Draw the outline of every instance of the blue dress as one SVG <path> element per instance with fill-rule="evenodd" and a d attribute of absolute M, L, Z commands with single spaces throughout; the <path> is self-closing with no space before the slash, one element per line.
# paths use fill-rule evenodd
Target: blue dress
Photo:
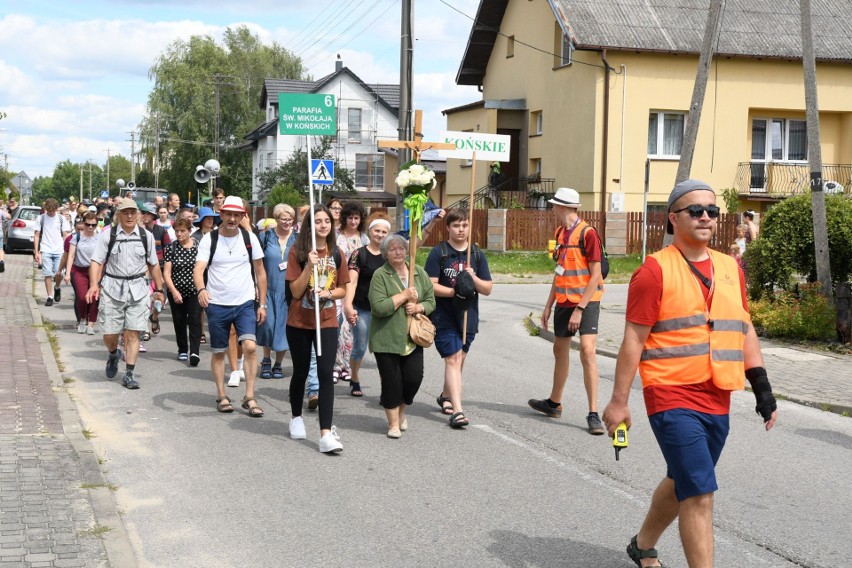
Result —
<path fill-rule="evenodd" d="M 282 252 L 278 238 L 273 227 L 261 233 L 259 240 L 264 251 L 264 266 L 267 276 L 267 316 L 264 324 L 259 327 L 257 337 L 257 344 L 262 347 L 268 347 L 276 352 L 285 351 L 289 349 L 286 333 L 286 324 L 288 313 L 288 307 L 285 296 L 285 282 L 286 262 L 290 250 L 298 234 L 293 230 Z"/>

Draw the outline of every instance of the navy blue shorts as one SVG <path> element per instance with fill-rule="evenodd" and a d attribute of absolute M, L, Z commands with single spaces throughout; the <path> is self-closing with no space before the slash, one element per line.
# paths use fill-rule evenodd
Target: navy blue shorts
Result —
<path fill-rule="evenodd" d="M 468 352 L 476 334 L 468 333 L 466 337 L 466 341 L 463 346 L 461 331 L 454 328 L 443 328 L 437 327 L 434 345 L 443 359 L 462 350 L 466 353 Z"/>
<path fill-rule="evenodd" d="M 687 409 L 673 409 L 648 416 L 651 426 L 667 464 L 667 476 L 674 481 L 676 496 L 679 502 L 694 496 L 715 492 L 718 488 L 715 476 L 715 466 L 722 452 L 729 430 L 729 415 L 715 415 L 702 413 Z"/>
<path fill-rule="evenodd" d="M 239 343 L 245 340 L 256 342 L 257 316 L 254 307 L 254 301 L 251 300 L 243 304 L 234 306 L 225 306 L 210 304 L 206 309 L 210 339 L 210 346 L 213 353 L 227 352 L 231 325 L 234 325 Z"/>

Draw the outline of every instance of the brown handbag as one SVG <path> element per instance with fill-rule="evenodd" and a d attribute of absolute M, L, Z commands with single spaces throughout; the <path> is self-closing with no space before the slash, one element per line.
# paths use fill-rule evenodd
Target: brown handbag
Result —
<path fill-rule="evenodd" d="M 407 315 L 408 323 L 408 332 L 411 339 L 416 345 L 427 348 L 433 345 L 436 332 L 436 328 L 429 318 L 423 314 L 416 314 L 412 315 Z M 397 281 L 397 285 L 401 293 L 403 290 Z"/>
<path fill-rule="evenodd" d="M 415 314 L 408 317 L 408 326 L 409 336 L 416 345 L 427 348 L 433 345 L 436 332 L 436 328 L 429 318 L 423 314 Z"/>

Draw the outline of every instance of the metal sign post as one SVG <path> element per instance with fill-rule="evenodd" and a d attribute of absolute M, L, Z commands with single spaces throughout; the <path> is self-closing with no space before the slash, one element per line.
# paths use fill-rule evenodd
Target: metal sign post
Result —
<path fill-rule="evenodd" d="M 279 134 L 298 135 L 305 135 L 307 140 L 308 189 L 311 225 L 311 236 L 312 250 L 316 252 L 316 236 L 314 224 L 314 202 L 312 176 L 311 136 L 316 135 L 332 136 L 337 135 L 335 98 L 332 94 L 279 93 Z M 320 333 L 319 281 L 317 267 L 313 266 L 313 273 L 316 334 L 316 356 L 322 356 Z M 332 251 L 328 250 L 327 254 L 332 257 Z"/>

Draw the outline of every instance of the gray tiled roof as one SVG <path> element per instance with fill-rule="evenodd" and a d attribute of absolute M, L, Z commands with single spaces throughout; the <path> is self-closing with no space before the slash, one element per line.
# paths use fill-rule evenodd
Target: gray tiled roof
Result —
<path fill-rule="evenodd" d="M 349 69 L 345 67 L 340 70 L 314 81 L 279 79 L 266 79 L 261 94 L 260 107 L 265 109 L 267 99 L 277 100 L 278 93 L 313 93 L 342 72 L 348 74 L 368 91 L 374 93 L 385 106 L 394 114 L 398 114 L 400 95 L 400 89 L 398 84 L 367 83 L 363 81 Z"/>
<path fill-rule="evenodd" d="M 548 0 L 555 16 L 579 48 L 593 49 L 600 48 L 677 53 L 699 53 L 701 48 L 710 0 Z M 801 24 L 798 0 L 726 0 L 717 52 L 721 56 L 735 56 L 798 59 L 802 53 L 800 32 Z M 811 7 L 813 22 L 815 55 L 817 59 L 852 63 L 852 0 L 812 0 Z M 481 85 L 489 58 L 509 0 L 481 0 L 477 15 L 477 23 L 472 27 L 463 59 L 456 79 L 458 84 Z"/>
<path fill-rule="evenodd" d="M 707 0 L 550 0 L 553 6 L 564 15 L 564 21 L 578 47 L 600 47 L 688 53 L 698 53 L 701 48 L 709 5 Z M 792 0 L 725 0 L 717 54 L 723 55 L 783 58 L 800 58 L 802 52 L 801 43 L 799 2 Z M 852 0 L 812 0 L 812 10 L 815 54 L 818 59 L 852 61 L 852 32 L 849 24 L 852 19 Z"/>

